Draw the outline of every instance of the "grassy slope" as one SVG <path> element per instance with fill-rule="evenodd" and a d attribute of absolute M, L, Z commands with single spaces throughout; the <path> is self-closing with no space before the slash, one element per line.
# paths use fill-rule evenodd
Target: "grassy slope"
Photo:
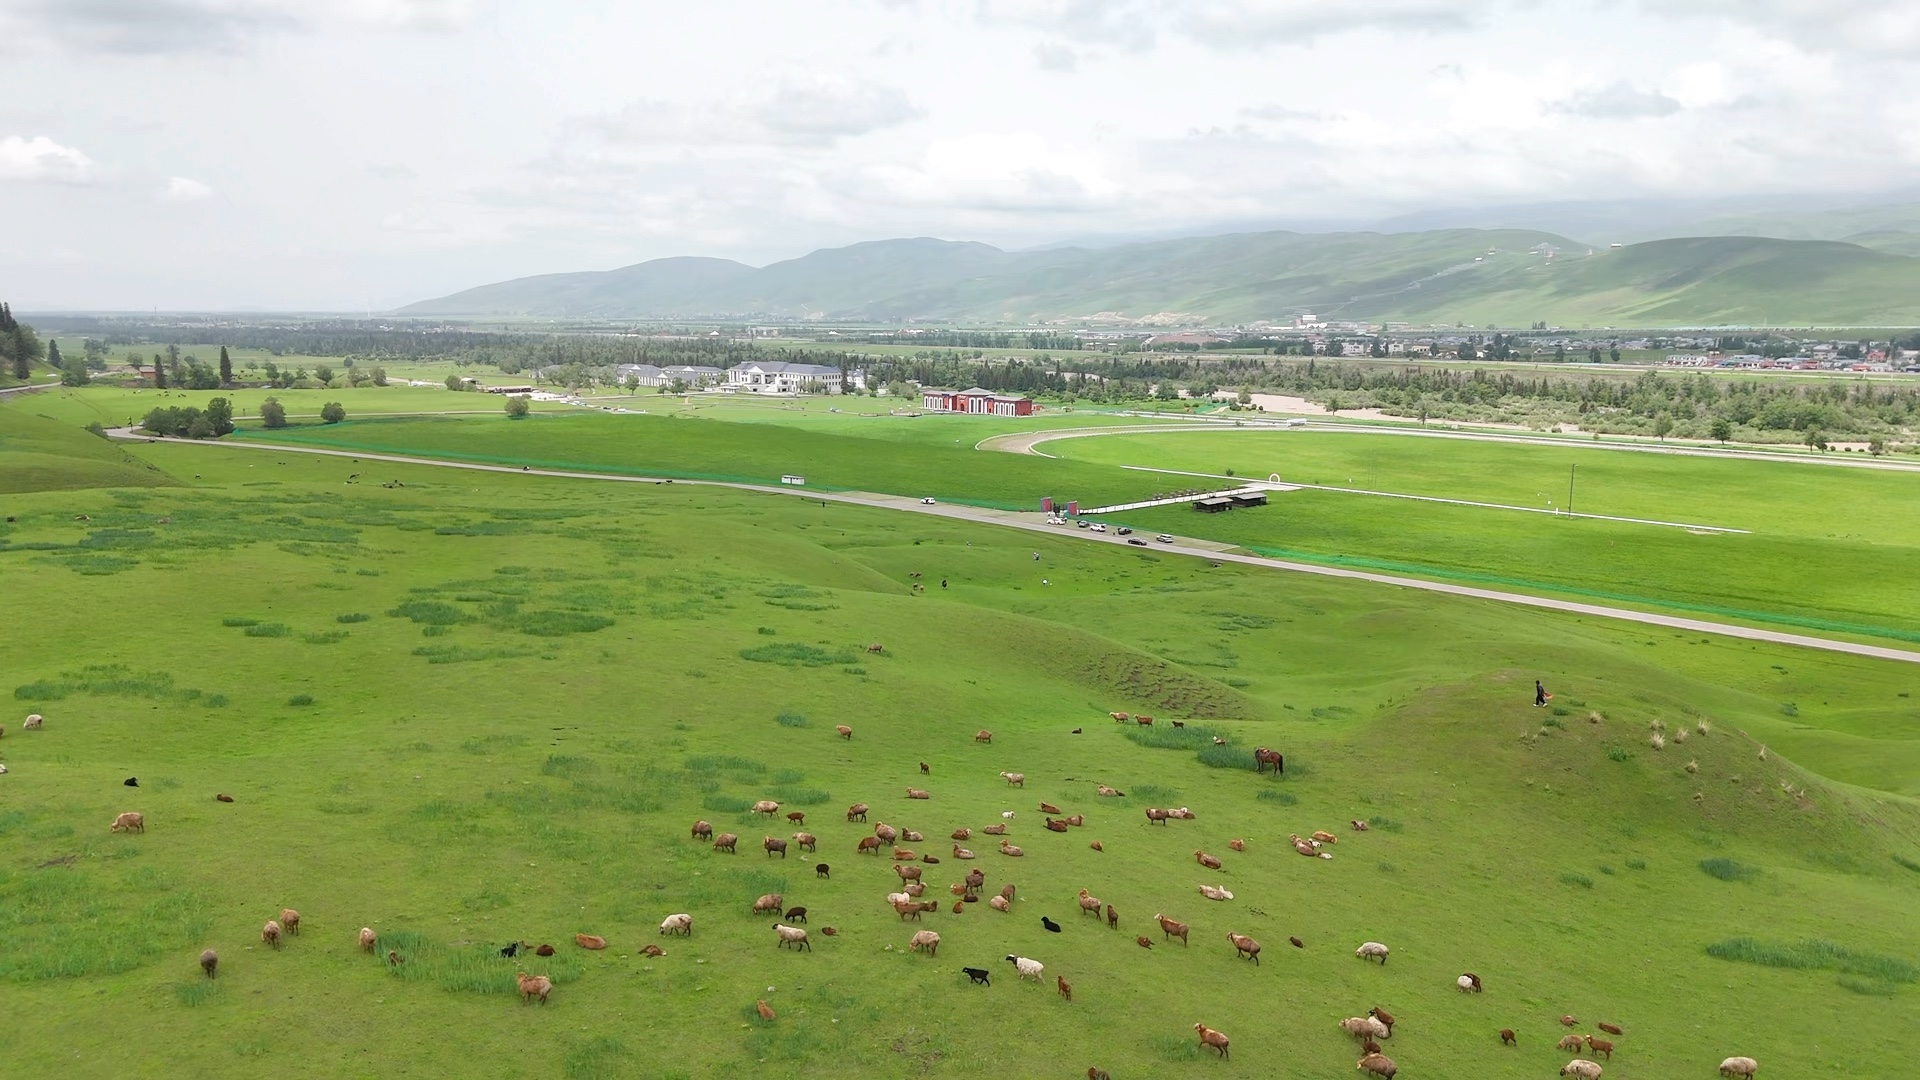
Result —
<path fill-rule="evenodd" d="M 158 445 L 137 451 L 176 473 L 203 472 L 198 489 L 30 495 L 10 539 L 57 544 L 113 528 L 157 533 L 111 581 L 69 571 L 58 552 L 0 552 L 0 588 L 34 631 L 5 641 L 17 686 L 54 679 L 88 661 L 173 673 L 172 696 L 74 694 L 36 703 L 49 728 L 8 736 L 0 889 L 10 945 L 0 978 L 33 995 L 36 1023 L 10 1033 L 8 1062 L 29 1074 L 835 1076 L 1076 1074 L 1094 1061 L 1120 1075 L 1318 1077 L 1351 1071 L 1352 1047 L 1333 1022 L 1377 1002 L 1403 1018 L 1391 1050 L 1410 1074 L 1501 1078 L 1552 1075 L 1561 1012 L 1628 1027 L 1609 1077 L 1705 1076 L 1724 1053 L 1751 1053 L 1784 1076 L 1850 1075 L 1843 1062 L 1897 1051 L 1917 1015 L 1913 985 L 1864 999 L 1825 973 L 1727 965 L 1701 950 L 1725 936 L 1821 937 L 1914 959 L 1916 877 L 1887 856 L 1920 857 L 1913 805 L 1826 785 L 1784 761 L 1769 679 L 1790 668 L 1800 697 L 1870 713 L 1906 707 L 1909 669 L 1762 647 L 1701 645 L 1644 631 L 1339 583 L 1301 581 L 1056 541 L 1011 540 L 991 530 L 693 489 L 587 489 L 566 482 L 390 467 L 405 489 L 339 488 L 337 464 Z M 1012 807 L 1026 860 L 982 856 L 989 883 L 1019 882 L 1017 914 L 929 915 L 945 940 L 936 961 L 903 954 L 908 929 L 877 902 L 893 875 L 857 857 L 836 809 L 857 798 L 934 838 Z M 1103 717 L 1109 707 L 1181 713 L 1183 704 L 1246 716 L 1216 723 L 1238 745 L 1281 744 L 1294 767 L 1279 783 L 1135 745 Z M 431 595 L 475 616 L 506 592 L 530 609 L 575 605 L 616 619 L 595 634 L 539 639 L 474 621 L 436 638 L 383 610 Z M 830 882 L 749 849 L 764 827 L 703 802 L 794 793 L 811 788 Z M 560 941 L 579 929 L 607 935 L 613 949 L 535 963 L 562 980 L 547 1010 L 524 1009 L 502 989 L 513 964 L 481 954 L 512 937 Z M 808 955 L 783 955 L 746 902 L 773 887 L 843 932 Z M 859 644 L 887 644 L 858 674 L 748 663 L 738 651 L 767 643 Z M 1364 837 L 1342 831 L 1332 863 L 1298 859 L 1278 838 L 1358 817 L 1381 819 Z M 402 934 L 469 950 L 493 994 L 439 986 L 431 952 Z M 1035 955 L 1075 982 L 1074 1004 L 1012 979 L 1005 952 Z M 351 946 L 363 923 L 405 946 L 419 981 L 396 977 Z M 247 946 L 282 904 L 302 908 L 308 932 L 277 956 Z M 669 911 L 695 911 L 698 932 L 652 962 L 633 955 Z M 1646 723 L 1703 717 L 1719 732 L 1658 754 L 1645 745 Z M 1223 854 L 1234 903 L 1198 898 L 1194 846 Z M 1193 946 L 1133 947 L 1155 909 L 1194 923 Z M 1086 886 L 1122 910 L 1120 934 L 1077 923 L 1071 896 Z M 684 837 L 695 815 L 744 835 L 741 856 L 716 856 Z M 1538 672 L 1570 711 L 1540 740 L 1525 685 Z M 1089 828 L 1055 838 L 1027 810 L 1040 798 L 1089 814 Z M 1194 1018 L 1233 1034 L 1233 1061 L 1200 1060 L 1190 1043 Z M 414 647 L 525 650 L 490 662 L 429 666 Z M 1721 883 L 1695 868 L 1707 856 L 1751 863 L 1757 881 Z M 1190 804 L 1199 820 L 1149 829 L 1140 804 Z M 149 817 L 145 837 L 107 836 L 111 813 L 138 805 Z M 290 625 L 290 637 L 256 638 L 219 623 L 237 615 Z M 1268 943 L 1260 968 L 1231 959 L 1228 928 Z M 192 959 L 205 944 L 221 948 L 223 977 L 206 991 Z M 1355 961 L 1351 946 L 1373 936 L 1396 949 L 1386 969 Z M 910 597 L 910 570 L 950 577 L 953 588 Z M 1485 996 L 1455 994 L 1451 977 L 1471 967 L 1488 981 Z M 1092 799 L 1086 777 L 1116 782 L 1131 798 Z M 994 968 L 992 988 L 967 987 L 961 964 Z M 1026 770 L 1028 790 L 1010 794 L 994 772 Z M 756 997 L 781 1010 L 772 1028 L 751 1019 Z M 97 637 L 101 623 L 170 629 Z M 908 782 L 934 789 L 930 804 L 897 797 Z M 703 769 L 700 753 L 762 762 Z M 52 976 L 52 957 L 72 966 L 121 969 Z M 1740 726 L 1775 746 L 1764 765 Z M 1810 788 L 1805 805 L 1778 790 L 1781 779 Z M 1518 1051 L 1496 1045 L 1501 1026 L 1522 1032 Z M 774 723 L 782 709 L 807 714 L 808 728 Z M 1041 912 L 1068 923 L 1062 936 L 1041 933 Z M 348 632 L 324 647 L 301 634 Z"/>
<path fill-rule="evenodd" d="M 173 483 L 172 478 L 80 427 L 42 413 L 52 394 L 44 394 L 0 406 L 0 494 L 70 488 L 118 486 L 143 487 Z"/>

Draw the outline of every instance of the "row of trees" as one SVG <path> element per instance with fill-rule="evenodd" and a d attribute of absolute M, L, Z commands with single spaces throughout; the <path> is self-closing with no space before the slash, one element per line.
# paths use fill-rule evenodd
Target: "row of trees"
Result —
<path fill-rule="evenodd" d="M 178 407 L 157 407 L 149 411 L 139 426 L 155 434 L 199 439 L 221 437 L 233 432 L 235 427 L 231 402 L 222 396 L 209 399 L 205 410 L 190 406 Z M 289 423 L 284 405 L 277 398 L 267 397 L 258 409 L 264 425 L 270 429 L 285 428 Z M 321 420 L 329 425 L 346 420 L 346 411 L 340 402 L 328 402 L 321 409 Z"/>
<path fill-rule="evenodd" d="M 31 326 L 18 322 L 12 314 L 8 304 L 0 302 L 0 368 L 14 379 L 23 382 L 31 377 L 31 364 L 45 355 L 45 348 Z"/>

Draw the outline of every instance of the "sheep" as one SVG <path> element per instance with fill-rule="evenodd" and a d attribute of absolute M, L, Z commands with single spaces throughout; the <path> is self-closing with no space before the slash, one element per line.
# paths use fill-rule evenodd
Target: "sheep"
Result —
<path fill-rule="evenodd" d="M 850 726 L 842 724 L 835 727 L 837 734 L 845 740 L 850 740 L 852 736 L 852 730 Z"/>
<path fill-rule="evenodd" d="M 1044 819 L 1044 827 L 1049 831 L 1053 831 L 1059 833 L 1067 832 L 1069 827 L 1064 820 L 1057 820 L 1049 817 Z"/>
<path fill-rule="evenodd" d="M 901 830 L 901 839 L 905 842 L 914 843 L 923 842 L 925 838 L 923 834 L 910 828 Z"/>
<path fill-rule="evenodd" d="M 1508 1028 L 1504 1028 L 1499 1031 L 1499 1036 L 1503 1045 L 1512 1045 L 1517 1047 L 1517 1038 L 1513 1029 Z"/>
<path fill-rule="evenodd" d="M 1010 902 L 1014 899 L 1016 892 L 1016 886 L 1010 882 L 1002 886 L 1000 893 L 1001 897 Z"/>
<path fill-rule="evenodd" d="M 985 729 L 980 729 L 973 737 L 977 743 L 990 744 L 992 739 L 992 733 Z"/>
<path fill-rule="evenodd" d="M 1370 1038 L 1362 1040 L 1361 1049 L 1362 1056 L 1381 1053 L 1382 1049 L 1381 1045 Z"/>
<path fill-rule="evenodd" d="M 1071 984 L 1061 976 L 1056 975 L 1057 991 L 1069 1004 L 1072 1000 L 1072 991 Z"/>
<path fill-rule="evenodd" d="M 1199 1037 L 1202 1046 L 1215 1049 L 1221 1058 L 1229 1057 L 1229 1038 L 1225 1033 L 1208 1027 L 1203 1023 L 1197 1022 L 1194 1027 Z"/>
<path fill-rule="evenodd" d="M 280 916 L 280 921 L 285 931 L 291 935 L 298 935 L 301 917 L 299 911 L 289 908 L 284 908 Z"/>
<path fill-rule="evenodd" d="M 1576 1018 L 1569 1014 L 1561 1017 L 1559 1021 L 1562 1026 L 1569 1027 L 1577 1026 L 1579 1022 Z"/>
<path fill-rule="evenodd" d="M 950 835 L 952 840 L 957 841 L 969 840 L 971 837 L 971 828 L 962 827 L 954 830 Z"/>
<path fill-rule="evenodd" d="M 930 775 L 930 765 L 926 762 L 923 761 L 919 763 L 919 770 L 922 775 Z"/>
<path fill-rule="evenodd" d="M 768 836 L 763 838 L 763 846 L 769 858 L 777 852 L 784 859 L 786 855 L 788 844 L 786 840 Z"/>
<path fill-rule="evenodd" d="M 730 833 L 722 833 L 713 842 L 713 850 L 726 852 L 730 854 L 736 853 L 736 847 L 738 840 L 738 835 Z"/>
<path fill-rule="evenodd" d="M 125 812 L 118 814 L 110 826 L 110 832 L 119 832 L 123 831 L 144 833 L 144 815 L 139 812 Z"/>
<path fill-rule="evenodd" d="M 1130 719 L 1129 714 L 1124 712 L 1112 712 L 1108 715 L 1117 723 L 1123 723 Z"/>
<path fill-rule="evenodd" d="M 218 961 L 217 951 L 209 947 L 200 954 L 199 963 L 207 978 L 215 978 Z"/>
<path fill-rule="evenodd" d="M 1367 941 L 1357 948 L 1355 955 L 1363 959 L 1372 959 L 1377 958 L 1383 966 L 1387 961 L 1389 949 L 1385 944 L 1372 941 Z"/>
<path fill-rule="evenodd" d="M 501 957 L 508 958 L 514 958 L 522 948 L 528 948 L 532 947 L 523 941 L 515 941 L 497 951 Z"/>
<path fill-rule="evenodd" d="M 902 885 L 902 889 L 908 896 L 916 899 L 920 897 L 924 894 L 926 886 L 921 881 L 907 881 Z"/>
<path fill-rule="evenodd" d="M 922 876 L 923 871 L 920 867 L 901 864 L 896 864 L 892 867 L 902 881 L 919 880 Z"/>
<path fill-rule="evenodd" d="M 358 943 L 361 950 L 371 953 L 375 951 L 377 942 L 377 934 L 369 927 L 362 927 L 358 934 Z"/>
<path fill-rule="evenodd" d="M 1005 835 L 1008 831 L 1007 826 L 1003 823 L 998 823 L 984 827 L 981 831 L 984 834 L 998 836 Z"/>
<path fill-rule="evenodd" d="M 976 893 L 984 886 L 985 876 L 978 868 L 970 870 L 966 876 L 964 883 L 968 892 Z"/>
<path fill-rule="evenodd" d="M 1182 820 L 1193 820 L 1196 815 L 1189 809 L 1185 807 L 1170 809 L 1167 812 L 1169 817 Z"/>
<path fill-rule="evenodd" d="M 856 820 L 865 822 L 869 809 L 868 805 L 864 803 L 854 803 L 846 810 L 846 820 L 850 823 Z"/>
<path fill-rule="evenodd" d="M 231 795 L 224 793 L 216 793 L 215 797 L 217 802 L 226 803 L 231 803 L 235 801 Z"/>
<path fill-rule="evenodd" d="M 1061 926 L 1048 917 L 1043 915 L 1041 921 L 1043 928 L 1049 932 L 1056 933 L 1062 932 Z"/>
<path fill-rule="evenodd" d="M 698 840 L 711 840 L 713 833 L 713 826 L 705 820 L 697 820 L 691 828 L 691 838 Z"/>
<path fill-rule="evenodd" d="M 1005 897 L 999 896 L 995 896 L 988 899 L 989 906 L 995 910 L 1005 913 L 1010 911 L 1010 906 L 1009 902 Z"/>
<path fill-rule="evenodd" d="M 1045 814 L 1049 815 L 1062 814 L 1062 809 L 1050 803 L 1042 801 L 1039 805 L 1039 810 Z"/>
<path fill-rule="evenodd" d="M 751 808 L 751 812 L 771 816 L 778 812 L 780 804 L 773 800 L 759 800 Z"/>
<path fill-rule="evenodd" d="M 1174 720 L 1170 722 L 1174 728 L 1184 728 L 1185 725 L 1184 721 L 1178 720 Z"/>
<path fill-rule="evenodd" d="M 668 934 L 690 937 L 693 929 L 693 918 L 690 913 L 676 913 L 669 916 L 661 922 L 659 933 L 663 935 Z"/>
<path fill-rule="evenodd" d="M 962 860 L 970 860 L 976 858 L 976 854 L 969 849 L 962 848 L 957 844 L 952 845 L 952 857 Z"/>
<path fill-rule="evenodd" d="M 1291 840 L 1291 845 L 1297 853 L 1307 857 L 1316 857 L 1319 853 L 1312 843 L 1294 836 Z"/>
<path fill-rule="evenodd" d="M 967 975 L 972 983 L 980 985 L 990 985 L 990 972 L 984 969 L 968 967 L 963 967 L 963 973 Z"/>
<path fill-rule="evenodd" d="M 1580 1080 L 1598 1080 L 1602 1075 L 1602 1068 L 1599 1064 L 1583 1059 L 1576 1058 L 1560 1069 L 1559 1075 L 1565 1077 L 1574 1077 Z"/>
<path fill-rule="evenodd" d="M 830 878 L 830 865 L 826 863 L 818 863 L 815 868 L 817 878 L 825 879 Z"/>
<path fill-rule="evenodd" d="M 1165 810 L 1151 807 L 1145 809 L 1145 814 L 1150 824 L 1157 822 L 1164 825 L 1170 818 L 1171 815 Z"/>
<path fill-rule="evenodd" d="M 870 853 L 879 854 L 884 843 L 878 837 L 874 836 L 862 837 L 857 843 L 856 854 Z"/>
<path fill-rule="evenodd" d="M 1365 820 L 1359 819 L 1354 819 L 1350 821 L 1350 825 L 1353 831 L 1362 832 L 1369 831 L 1370 827 L 1369 823 Z"/>
<path fill-rule="evenodd" d="M 1135 723 L 1140 726 L 1151 726 L 1154 722 L 1154 718 L 1150 716 L 1136 715 L 1134 718 Z"/>
<path fill-rule="evenodd" d="M 906 797 L 910 800 L 928 800 L 932 797 L 927 790 L 910 787 L 906 788 Z"/>
<path fill-rule="evenodd" d="M 389 950 L 387 954 L 387 961 L 391 967 L 399 967 L 404 961 L 397 950 Z M 550 945 L 544 945 L 540 948 L 547 950 L 543 955 L 552 955 L 552 949 Z"/>
<path fill-rule="evenodd" d="M 1198 888 L 1199 892 L 1208 899 L 1219 901 L 1233 900 L 1234 895 L 1230 890 L 1202 883 Z"/>
<path fill-rule="evenodd" d="M 665 950 L 657 945 L 649 944 L 640 950 L 640 954 L 652 958 L 657 958 L 665 955 Z"/>
<path fill-rule="evenodd" d="M 1210 855 L 1201 850 L 1195 850 L 1194 856 L 1199 864 L 1209 869 L 1218 870 L 1222 867 L 1221 861 L 1216 857 Z"/>
<path fill-rule="evenodd" d="M 1311 839 L 1320 843 L 1327 844 L 1337 843 L 1337 837 L 1333 834 L 1323 830 L 1315 831 L 1311 834 Z"/>
<path fill-rule="evenodd" d="M 1088 1080 L 1111 1080 L 1110 1074 L 1106 1070 L 1091 1066 L 1087 1071 L 1087 1076 Z"/>
<path fill-rule="evenodd" d="M 582 933 L 576 933 L 576 944 L 582 948 L 592 951 L 604 950 L 608 944 L 603 937 Z"/>
<path fill-rule="evenodd" d="M 1472 973 L 1465 973 L 1456 978 L 1456 986 L 1462 993 L 1477 993 L 1482 992 L 1482 986 L 1479 977 Z"/>
<path fill-rule="evenodd" d="M 1143 935 L 1137 935 L 1135 940 L 1137 945 L 1145 949 L 1151 950 L 1154 944 L 1151 939 Z"/>
<path fill-rule="evenodd" d="M 1104 784 L 1100 784 L 1097 788 L 1097 794 L 1101 797 L 1117 797 L 1123 794 L 1116 789 Z"/>
<path fill-rule="evenodd" d="M 1386 1027 L 1386 1037 L 1391 1037 L 1395 1022 L 1393 1015 L 1378 1006 L 1374 1006 L 1368 1010 L 1368 1016 L 1378 1021 Z"/>
<path fill-rule="evenodd" d="M 43 727 L 44 719 L 42 715 L 36 713 L 27 715 L 23 724 L 23 730 L 37 730 Z"/>
<path fill-rule="evenodd" d="M 790 923 L 807 921 L 807 908 L 803 906 L 796 906 L 788 908 L 783 917 L 785 921 Z"/>
<path fill-rule="evenodd" d="M 776 1017 L 775 1011 L 762 999 L 756 1001 L 756 1012 L 763 1021 L 769 1022 L 773 1021 Z"/>
<path fill-rule="evenodd" d="M 999 775 L 1006 780 L 1010 787 L 1024 787 L 1024 774 L 1016 772 L 1009 772 L 1003 771 Z"/>
<path fill-rule="evenodd" d="M 543 943 L 534 950 L 536 955 L 543 957 L 552 957 L 555 953 L 554 947 L 551 944 Z"/>
<path fill-rule="evenodd" d="M 1339 1021 L 1339 1027 L 1357 1039 L 1372 1038 L 1385 1038 L 1390 1036 L 1390 1028 L 1375 1017 L 1370 1016 L 1347 1017 Z"/>
<path fill-rule="evenodd" d="M 1090 841 L 1089 848 L 1097 852 L 1103 852 L 1104 848 L 1102 842 L 1098 840 Z"/>
<path fill-rule="evenodd" d="M 1163 931 L 1163 939 L 1177 936 L 1183 941 L 1183 945 L 1187 945 L 1190 927 L 1186 924 L 1165 916 L 1164 914 L 1156 913 L 1154 917 Z"/>
<path fill-rule="evenodd" d="M 953 905 L 952 909 L 952 913 L 956 915 L 963 914 L 966 909 L 964 900 L 956 900 Z"/>
<path fill-rule="evenodd" d="M 1571 1034 L 1565 1036 L 1556 1043 L 1556 1049 L 1564 1051 L 1570 1050 L 1577 1051 L 1584 1048 L 1584 1043 L 1582 1037 L 1576 1034 Z"/>
<path fill-rule="evenodd" d="M 805 812 L 799 811 L 787 813 L 786 817 L 790 824 L 798 826 L 803 825 L 806 817 Z"/>
<path fill-rule="evenodd" d="M 1298 936 L 1290 936 L 1289 941 L 1292 946 L 1298 949 L 1304 949 L 1305 947 L 1304 943 Z"/>
<path fill-rule="evenodd" d="M 1244 852 L 1245 848 L 1245 839 L 1235 838 L 1229 840 L 1229 845 L 1230 849 L 1239 852 Z"/>
<path fill-rule="evenodd" d="M 524 1006 L 536 996 L 542 1005 L 546 1004 L 553 985 L 547 976 L 530 976 L 522 970 L 516 973 L 516 981 Z"/>
<path fill-rule="evenodd" d="M 1617 1036 L 1623 1035 L 1623 1031 L 1621 1027 L 1607 1022 L 1601 1022 L 1597 1025 L 1601 1030 L 1609 1034 Z"/>
<path fill-rule="evenodd" d="M 1358 1070 L 1367 1072 L 1375 1076 L 1390 1080 L 1397 1074 L 1397 1067 L 1391 1059 L 1377 1052 L 1370 1052 L 1360 1059 L 1357 1065 Z"/>
<path fill-rule="evenodd" d="M 780 912 L 783 908 L 783 896 L 779 894 L 766 894 L 761 896 L 754 902 L 751 913 L 756 915 L 766 912 Z"/>
<path fill-rule="evenodd" d="M 929 957 L 936 956 L 938 947 L 940 943 L 940 936 L 937 932 L 929 930 L 922 930 L 914 934 L 910 942 L 910 951 L 925 951 Z"/>
<path fill-rule="evenodd" d="M 1212 739 L 1212 745 L 1219 746 L 1223 746 L 1227 745 L 1227 741 L 1225 738 L 1218 736 L 1214 736 Z"/>
<path fill-rule="evenodd" d="M 1584 1040 L 1588 1051 L 1602 1054 L 1605 1059 L 1609 1061 L 1614 1044 L 1607 1040 L 1595 1039 L 1592 1035 L 1587 1035 Z"/>
<path fill-rule="evenodd" d="M 797 948 L 804 947 L 807 951 L 811 951 L 811 947 L 806 930 L 776 922 L 772 927 L 778 937 L 778 947 L 785 947 L 791 944 Z"/>
<path fill-rule="evenodd" d="M 1109 929 L 1117 930 L 1119 921 L 1119 917 L 1116 910 L 1113 905 L 1107 904 L 1105 912 L 1106 921 Z"/>
<path fill-rule="evenodd" d="M 899 917 L 903 921 L 910 917 L 917 920 L 920 916 L 921 910 L 920 904 L 902 894 L 889 894 L 889 902 Z M 894 900 L 895 896 L 902 897 Z"/>
<path fill-rule="evenodd" d="M 898 830 L 883 821 L 875 824 L 873 831 L 874 835 L 884 842 L 890 845 L 896 842 L 899 838 Z"/>
<path fill-rule="evenodd" d="M 1237 956 L 1244 956 L 1259 964 L 1260 943 L 1250 937 L 1238 934 L 1230 931 L 1227 936 L 1231 943 L 1235 946 Z"/>
<path fill-rule="evenodd" d="M 1723 1060 L 1719 1067 L 1719 1072 L 1722 1077 L 1743 1077 L 1750 1078 L 1756 1075 L 1757 1069 L 1757 1062 L 1753 1058 L 1742 1056 L 1735 1056 Z"/>
<path fill-rule="evenodd" d="M 813 834 L 803 831 L 792 834 L 792 840 L 804 851 L 813 852 L 817 850 L 818 838 Z"/>
<path fill-rule="evenodd" d="M 1088 890 L 1081 888 L 1078 894 L 1078 905 L 1083 914 L 1093 914 L 1098 918 L 1103 902 L 1096 897 L 1091 896 Z"/>
<path fill-rule="evenodd" d="M 1011 954 L 1005 957 L 1006 961 L 1015 964 L 1017 970 L 1021 979 L 1032 979 L 1037 982 L 1041 979 L 1045 966 L 1039 961 L 1024 957 Z"/>
<path fill-rule="evenodd" d="M 1021 857 L 1025 855 L 1023 849 L 1002 839 L 999 846 L 1000 853 L 1013 857 Z"/>
<path fill-rule="evenodd" d="M 261 931 L 261 940 L 275 950 L 279 948 L 282 935 L 282 927 L 277 921 L 268 920 L 264 925 Z"/>

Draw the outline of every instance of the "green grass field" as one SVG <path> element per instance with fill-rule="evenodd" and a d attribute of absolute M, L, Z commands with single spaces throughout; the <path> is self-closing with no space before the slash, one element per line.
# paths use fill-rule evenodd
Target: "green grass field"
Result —
<path fill-rule="evenodd" d="M 1920 1001 L 1920 716 L 1912 667 L 1307 578 L 860 508 L 686 486 L 623 485 L 169 445 L 129 446 L 176 486 L 106 488 L 80 450 L 107 443 L 0 404 L 0 434 L 76 464 L 34 492 L 0 495 L 0 582 L 13 713 L 0 746 L 0 983 L 33 1014 L 0 1030 L 7 1071 L 36 1076 L 1054 1076 L 1348 1076 L 1357 1053 L 1335 1022 L 1379 1004 L 1400 1018 L 1388 1049 L 1407 1077 L 1551 1077 L 1561 1014 L 1624 1026 L 1608 1078 L 1710 1077 L 1724 1055 L 1749 1053 L 1779 1077 L 1858 1076 L 1853 1061 L 1903 1052 Z M 881 900 L 897 881 L 882 858 L 855 855 L 851 802 L 923 833 L 933 913 L 907 926 Z M 1017 883 L 1013 913 L 951 909 L 950 830 L 966 826 L 989 890 Z M 743 812 L 761 797 L 804 812 L 821 850 L 769 860 L 757 841 L 794 831 Z M 782 951 L 751 901 L 767 891 L 810 909 L 812 953 Z M 857 470 L 858 454 L 803 430 L 810 471 Z M 1191 945 L 1136 946 L 1158 911 L 1192 923 Z M 303 933 L 274 953 L 257 936 L 283 905 L 303 912 Z M 554 977 L 551 1004 L 523 1007 L 512 990 L 517 967 Z M 494 439 L 576 423 L 552 417 L 516 426 L 439 422 Z M 742 837 L 731 857 L 687 838 L 696 817 Z M 1333 830 L 1332 861 L 1300 859 L 1286 835 Z M 1006 812 L 1020 859 L 1001 857 L 978 831 Z M 1081 887 L 1119 909 L 1117 932 L 1075 910 Z M 1064 836 L 1041 829 L 1041 799 L 1088 818 Z M 1231 1061 L 1196 1049 L 1195 1020 L 1229 1032 Z M 556 944 L 552 959 L 503 960 L 497 948 L 517 939 Z M 354 946 L 363 924 L 403 957 L 398 969 Z M 1251 747 L 1285 750 L 1285 778 L 1255 775 Z M 1049 982 L 1021 985 L 1006 954 L 1042 959 Z M 1264 942 L 1261 965 L 1234 959 L 1229 929 Z M 1182 805 L 1197 819 L 1149 827 L 1143 807 Z M 661 938 L 661 918 L 693 913 L 693 938 Z M 943 935 L 937 958 L 906 952 L 918 928 Z M 123 809 L 146 814 L 144 835 L 108 834 Z M 1393 947 L 1385 968 L 1353 957 L 1367 938 Z M 1154 713 L 1153 730 L 1112 724 L 1109 709 Z M 209 984 L 194 962 L 203 947 L 220 950 L 220 977 Z M 1533 677 L 1555 691 L 1552 709 L 1530 708 Z M 1460 971 L 1480 973 L 1486 994 L 1457 993 Z M 608 938 L 604 953 L 573 946 L 580 931 Z M 961 966 L 991 969 L 991 987 L 970 986 Z M 1226 861 L 1219 873 L 1195 865 L 1196 847 Z M 1229 887 L 1233 901 L 1202 899 L 1201 882 Z M 875 454 L 872 489 L 897 465 Z"/>

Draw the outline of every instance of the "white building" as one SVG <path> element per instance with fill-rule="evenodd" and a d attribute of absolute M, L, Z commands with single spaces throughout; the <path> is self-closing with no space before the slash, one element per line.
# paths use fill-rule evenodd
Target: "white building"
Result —
<path fill-rule="evenodd" d="M 820 393 L 839 394 L 843 388 L 842 370 L 836 366 L 783 362 L 751 362 L 728 369 L 725 373 L 725 386 L 729 389 L 757 393 Z M 856 391 L 866 389 L 864 370 L 850 369 L 845 374 L 845 385 Z"/>
<path fill-rule="evenodd" d="M 691 388 L 699 388 L 717 385 L 724 381 L 725 373 L 719 368 L 699 366 L 676 365 L 663 367 L 645 364 L 628 364 L 617 367 L 619 380 L 624 384 L 630 380 L 639 386 L 654 387 L 670 385 L 677 381 Z"/>

